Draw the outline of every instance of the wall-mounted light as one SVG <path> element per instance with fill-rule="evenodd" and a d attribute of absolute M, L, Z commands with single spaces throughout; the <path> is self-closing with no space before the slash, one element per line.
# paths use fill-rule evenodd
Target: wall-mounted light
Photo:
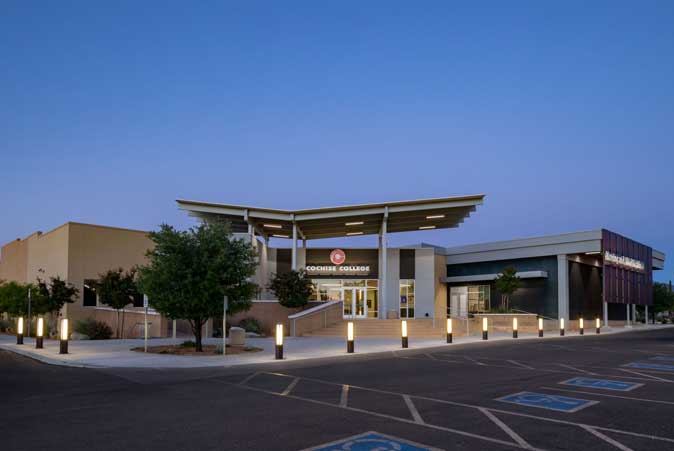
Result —
<path fill-rule="evenodd" d="M 19 317 L 17 320 L 17 332 L 16 336 L 17 340 L 17 345 L 21 345 L 23 344 L 24 332 L 24 321 L 23 317 Z"/>
<path fill-rule="evenodd" d="M 584 335 L 584 321 L 582 317 L 580 318 L 579 319 L 579 329 L 580 335 Z"/>
<path fill-rule="evenodd" d="M 514 318 L 513 319 L 513 338 L 518 338 L 518 321 L 516 317 Z"/>
<path fill-rule="evenodd" d="M 596 321 L 596 334 L 600 334 L 601 325 L 600 320 L 597 316 Z"/>
<path fill-rule="evenodd" d="M 350 321 L 347 324 L 347 353 L 354 353 L 354 323 Z"/>
<path fill-rule="evenodd" d="M 44 324 L 44 320 L 43 317 L 39 317 L 37 321 L 36 345 L 36 349 L 42 349 L 43 347 Z"/>
<path fill-rule="evenodd" d="M 565 335 L 564 318 L 560 318 L 560 336 L 564 336 Z"/>
<path fill-rule="evenodd" d="M 482 322 L 482 338 L 483 340 L 487 340 L 488 338 L 488 321 L 487 317 L 483 317 Z"/>
<path fill-rule="evenodd" d="M 419 230 L 425 230 L 434 229 L 437 227 L 434 225 L 430 225 L 432 226 L 421 226 L 420 225 Z"/>
<path fill-rule="evenodd" d="M 408 321 L 404 320 L 401 323 L 401 332 L 402 344 L 402 348 L 408 348 L 408 335 L 407 322 Z"/>
<path fill-rule="evenodd" d="M 68 319 L 64 319 L 61 320 L 60 343 L 60 354 L 68 354 Z"/>
<path fill-rule="evenodd" d="M 430 215 L 426 216 L 426 219 L 440 219 L 445 218 L 445 215 L 443 214 L 440 214 L 436 215 Z"/>
<path fill-rule="evenodd" d="M 283 359 L 283 353 L 284 355 L 283 346 L 284 335 L 283 330 L 283 324 L 276 324 L 275 351 L 275 359 L 279 360 Z"/>
<path fill-rule="evenodd" d="M 357 221 L 353 222 L 349 222 L 345 223 L 345 226 L 353 226 L 362 225 L 365 223 L 362 221 Z"/>
<path fill-rule="evenodd" d="M 543 318 L 538 318 L 538 335 L 539 337 L 543 337 Z"/>
<path fill-rule="evenodd" d="M 447 318 L 446 333 L 446 339 L 447 343 L 452 343 L 453 340 L 452 335 L 453 334 L 452 327 L 452 320 L 451 318 Z"/>

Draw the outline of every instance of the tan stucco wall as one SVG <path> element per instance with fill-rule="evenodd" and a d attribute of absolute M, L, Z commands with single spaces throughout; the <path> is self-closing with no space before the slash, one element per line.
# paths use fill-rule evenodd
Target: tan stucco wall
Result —
<path fill-rule="evenodd" d="M 4 245 L 0 250 L 0 281 L 13 281 L 21 283 L 25 283 L 27 279 L 28 242 L 25 240 L 18 239 Z"/>
<path fill-rule="evenodd" d="M 447 318 L 447 288 L 445 283 L 440 281 L 446 277 L 447 273 L 446 256 L 442 255 L 434 255 L 434 282 L 435 304 L 435 317 L 441 319 Z"/>

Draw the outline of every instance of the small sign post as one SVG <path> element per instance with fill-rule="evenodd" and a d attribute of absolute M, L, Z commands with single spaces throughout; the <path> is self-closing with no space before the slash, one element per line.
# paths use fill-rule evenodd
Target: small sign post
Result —
<path fill-rule="evenodd" d="M 226 355 L 226 317 L 228 306 L 228 296 L 224 295 L 223 306 L 223 356 Z"/>
<path fill-rule="evenodd" d="M 149 302 L 147 295 L 143 295 L 144 318 L 144 352 L 147 353 L 148 330 L 148 323 L 147 316 L 148 312 Z"/>

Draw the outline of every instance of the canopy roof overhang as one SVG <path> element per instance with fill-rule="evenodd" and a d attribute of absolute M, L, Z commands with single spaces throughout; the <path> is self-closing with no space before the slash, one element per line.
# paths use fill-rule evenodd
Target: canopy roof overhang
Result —
<path fill-rule="evenodd" d="M 176 200 L 180 209 L 188 211 L 189 215 L 205 220 L 225 220 L 230 222 L 234 233 L 248 233 L 251 226 L 255 233 L 264 237 L 292 238 L 294 224 L 298 233 L 298 238 L 310 240 L 316 239 L 378 234 L 382 232 L 382 225 L 386 221 L 386 233 L 393 233 L 458 227 L 477 207 L 483 203 L 484 195 L 465 196 L 390 202 L 296 210 L 286 210 L 185 200 Z"/>

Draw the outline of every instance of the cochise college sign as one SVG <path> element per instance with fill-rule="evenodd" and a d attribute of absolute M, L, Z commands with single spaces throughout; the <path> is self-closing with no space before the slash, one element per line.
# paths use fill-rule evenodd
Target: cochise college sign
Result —
<path fill-rule="evenodd" d="M 335 249 L 330 254 L 330 261 L 333 265 L 316 265 L 310 264 L 305 267 L 306 272 L 309 274 L 321 274 L 325 275 L 336 274 L 366 274 L 370 273 L 370 265 L 343 265 L 346 261 L 346 255 L 344 251 L 340 249 Z"/>
<path fill-rule="evenodd" d="M 623 267 L 629 269 L 643 272 L 645 269 L 644 263 L 638 260 L 628 257 L 622 256 L 612 253 L 608 251 L 605 251 L 604 256 L 604 262 L 607 263 L 612 264 Z"/>

